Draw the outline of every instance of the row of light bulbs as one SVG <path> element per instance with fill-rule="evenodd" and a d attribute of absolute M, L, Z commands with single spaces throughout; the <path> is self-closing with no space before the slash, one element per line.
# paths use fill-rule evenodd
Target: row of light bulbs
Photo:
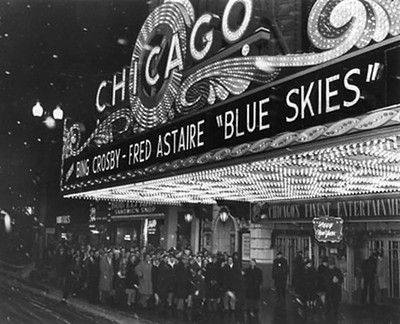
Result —
<path fill-rule="evenodd" d="M 114 199 L 140 201 L 149 201 L 172 204 L 179 204 L 187 202 L 214 203 L 219 199 L 249 201 L 300 199 L 307 199 L 328 196 L 338 196 L 371 193 L 379 193 L 400 191 L 400 153 L 396 149 L 400 136 L 392 136 L 391 138 L 368 141 L 363 141 L 356 143 L 304 152 L 285 156 L 216 169 L 212 169 L 155 180 L 70 195 L 72 197 L 80 197 L 90 199 Z"/>

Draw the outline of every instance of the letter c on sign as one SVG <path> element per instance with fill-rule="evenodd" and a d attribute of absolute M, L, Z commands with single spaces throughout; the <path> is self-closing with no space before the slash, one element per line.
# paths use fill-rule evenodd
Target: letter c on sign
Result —
<path fill-rule="evenodd" d="M 100 113 L 103 112 L 106 107 L 106 104 L 100 104 L 100 94 L 103 88 L 105 88 L 107 86 L 107 82 L 106 81 L 102 81 L 99 86 L 97 91 L 96 98 L 96 107 L 97 109 Z"/>
<path fill-rule="evenodd" d="M 223 14 L 222 23 L 222 32 L 224 37 L 227 42 L 232 43 L 237 41 L 243 36 L 247 29 L 249 25 L 251 19 L 253 8 L 253 4 L 252 0 L 229 0 L 226 6 Z M 237 4 L 243 4 L 245 11 L 243 19 L 240 25 L 235 29 L 237 30 L 232 30 L 229 25 L 229 17 L 231 14 L 232 8 Z"/>
<path fill-rule="evenodd" d="M 161 50 L 162 49 L 158 46 L 156 46 L 152 48 L 147 58 L 146 64 L 145 67 L 145 77 L 148 84 L 148 85 L 153 86 L 156 84 L 159 79 L 159 77 L 158 72 L 155 76 L 151 76 L 149 70 L 151 62 L 154 56 L 159 54 Z"/>

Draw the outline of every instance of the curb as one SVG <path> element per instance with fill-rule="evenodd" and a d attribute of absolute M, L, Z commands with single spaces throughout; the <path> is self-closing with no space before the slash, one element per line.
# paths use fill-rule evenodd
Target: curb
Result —
<path fill-rule="evenodd" d="M 91 314 L 98 317 L 102 317 L 112 322 L 116 323 L 143 324 L 154 324 L 154 322 L 142 318 L 138 318 L 128 313 L 124 313 L 120 311 L 116 310 L 112 310 L 112 314 L 109 309 L 102 308 L 96 305 L 92 305 L 84 303 L 80 303 L 78 299 L 70 298 L 72 299 L 68 299 L 66 304 L 82 312 Z M 17 281 L 27 290 L 34 294 L 42 296 L 56 302 L 61 302 L 61 296 L 57 295 L 57 292 L 54 292 L 46 286 L 36 284 L 25 280 L 19 277 L 15 274 L 4 270 L 5 269 L 0 269 L 0 274 L 1 274 L 7 277 L 10 277 Z M 34 286 L 39 286 L 39 288 Z"/>

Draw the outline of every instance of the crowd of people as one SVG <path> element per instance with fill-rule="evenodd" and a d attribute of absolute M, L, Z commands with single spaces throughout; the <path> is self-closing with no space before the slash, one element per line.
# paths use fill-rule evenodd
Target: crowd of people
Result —
<path fill-rule="evenodd" d="M 194 255 L 190 249 L 179 251 L 175 249 L 165 250 L 160 249 L 116 248 L 94 248 L 90 246 L 82 246 L 77 248 L 60 245 L 52 259 L 56 272 L 59 286 L 63 291 L 63 301 L 67 300 L 72 294 L 87 298 L 89 302 L 113 305 L 136 312 L 140 309 L 154 309 L 162 315 L 190 320 L 200 318 L 204 315 L 221 314 L 226 318 L 239 319 L 246 317 L 258 318 L 260 305 L 263 274 L 254 259 L 244 268 L 237 252 L 231 256 L 225 253 L 211 254 L 205 250 Z M 293 274 L 291 280 L 295 295 L 306 309 L 323 309 L 327 313 L 337 317 L 342 290 L 343 272 L 335 265 L 336 259 L 324 257 L 316 270 L 311 260 L 299 251 L 292 264 L 291 273 L 287 261 L 279 251 L 272 266 L 272 275 L 275 285 L 276 304 L 285 305 L 289 273 Z"/>
<path fill-rule="evenodd" d="M 58 248 L 53 260 L 57 275 L 59 287 L 64 290 L 63 301 L 67 300 L 71 295 L 79 295 L 86 298 L 92 303 L 113 304 L 123 308 L 131 308 L 135 313 L 138 309 L 153 308 L 161 314 L 189 320 L 199 318 L 206 314 L 221 314 L 225 317 L 234 319 L 245 316 L 258 317 L 260 298 L 260 290 L 263 279 L 262 273 L 255 260 L 251 260 L 250 265 L 244 269 L 237 253 L 231 256 L 225 253 L 220 253 L 212 255 L 206 250 L 195 255 L 188 249 L 183 251 L 152 249 L 98 248 L 87 246 L 76 248 L 63 245 Z"/>

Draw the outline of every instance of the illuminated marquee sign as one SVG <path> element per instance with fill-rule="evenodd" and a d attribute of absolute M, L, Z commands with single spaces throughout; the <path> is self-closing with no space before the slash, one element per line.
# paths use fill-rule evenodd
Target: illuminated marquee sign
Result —
<path fill-rule="evenodd" d="M 96 108 L 103 113 L 110 105 L 115 107 L 86 140 L 81 144 L 81 128 L 78 123 L 64 128 L 62 188 L 69 190 L 82 181 L 93 181 L 94 186 L 99 177 L 110 177 L 117 173 L 133 170 L 141 175 L 151 172 L 151 165 L 162 163 L 175 169 L 193 165 L 189 157 L 204 155 L 203 164 L 211 161 L 206 152 L 220 150 L 217 161 L 229 156 L 239 156 L 246 143 L 254 143 L 253 153 L 258 152 L 257 141 L 283 134 L 275 139 L 273 148 L 283 147 L 295 139 L 284 133 L 307 129 L 307 140 L 318 137 L 322 130 L 321 125 L 348 117 L 361 115 L 375 109 L 399 102 L 397 96 L 391 97 L 392 103 L 387 100 L 388 92 L 384 79 L 388 70 L 387 55 L 399 43 L 397 38 L 385 40 L 389 35 L 394 36 L 400 34 L 400 25 L 397 19 L 400 9 L 399 1 L 355 0 L 317 0 L 310 13 L 307 26 L 310 41 L 321 52 L 270 56 L 252 52 L 253 42 L 268 42 L 269 32 L 261 29 L 249 35 L 255 6 L 251 0 L 229 0 L 221 17 L 206 12 L 196 20 L 193 8 L 188 0 L 169 0 L 154 10 L 146 19 L 135 44 L 130 66 L 114 76 L 112 82 L 101 81 L 96 98 Z M 244 14 L 235 28 L 229 22 L 232 14 L 239 5 Z M 285 78 L 296 69 L 321 64 L 326 63 L 317 68 Z M 353 49 L 366 47 L 373 41 L 377 43 L 359 53 L 343 55 Z M 230 45 L 225 49 L 221 49 L 221 40 Z M 262 84 L 270 84 L 256 90 Z M 123 135 L 126 140 L 118 140 Z"/>
<path fill-rule="evenodd" d="M 316 240 L 320 242 L 327 242 L 338 243 L 342 240 L 343 236 L 343 219 L 337 217 L 323 216 L 325 217 L 313 218 L 313 226 Z"/>

